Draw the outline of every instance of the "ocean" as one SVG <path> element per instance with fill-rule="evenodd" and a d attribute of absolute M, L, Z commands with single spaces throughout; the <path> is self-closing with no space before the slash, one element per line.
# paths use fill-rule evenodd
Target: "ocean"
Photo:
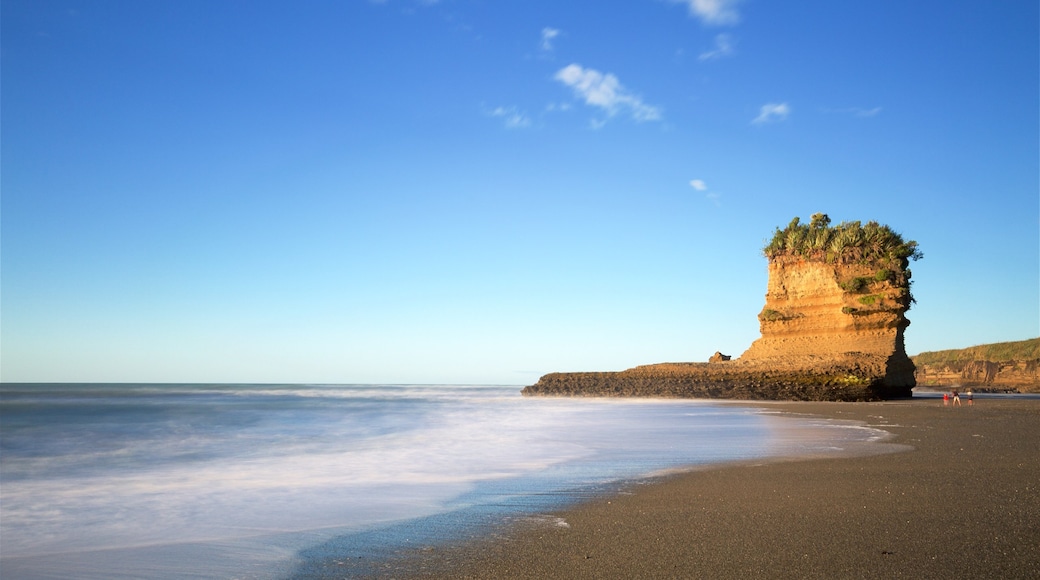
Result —
<path fill-rule="evenodd" d="M 0 576 L 6 579 L 230 578 L 255 579 L 344 577 L 334 564 L 347 560 L 378 565 L 409 549 L 465 538 L 524 517 L 548 525 L 567 525 L 547 515 L 553 510 L 600 493 L 614 493 L 646 478 L 707 464 L 781 456 L 828 453 L 885 437 L 885 432 L 865 426 L 778 414 L 767 409 L 700 400 L 524 398 L 516 386 L 332 385 L 8 384 L 0 385 Z"/>

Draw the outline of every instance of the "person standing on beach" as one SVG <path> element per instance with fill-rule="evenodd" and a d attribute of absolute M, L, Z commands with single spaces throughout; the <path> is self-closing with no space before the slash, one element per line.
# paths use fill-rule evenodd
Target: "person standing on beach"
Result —
<path fill-rule="evenodd" d="M 948 406 L 949 402 L 949 393 L 944 392 L 943 395 L 943 404 L 944 406 Z"/>
<path fill-rule="evenodd" d="M 953 404 L 957 406 L 961 405 L 959 394 L 957 390 L 953 390 L 952 394 L 953 396 Z"/>
<path fill-rule="evenodd" d="M 973 394 L 970 388 L 966 393 L 966 396 L 969 406 L 973 406 Z"/>

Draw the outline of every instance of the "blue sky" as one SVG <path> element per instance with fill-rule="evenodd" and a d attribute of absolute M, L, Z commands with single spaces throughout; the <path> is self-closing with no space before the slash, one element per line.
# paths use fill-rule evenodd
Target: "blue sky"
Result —
<path fill-rule="evenodd" d="M 343 382 L 530 384 L 547 371 L 618 370 L 659 361 L 703 361 L 717 350 L 738 356 L 757 337 L 767 275 L 760 249 L 775 227 L 822 210 L 834 220 L 877 220 L 918 241 L 926 258 L 913 264 L 915 297 L 905 342 L 910 353 L 1040 336 L 1040 61 L 1040 18 L 1036 1 L 630 0 L 625 2 L 516 0 L 104 1 L 2 1 L 2 381 Z"/>

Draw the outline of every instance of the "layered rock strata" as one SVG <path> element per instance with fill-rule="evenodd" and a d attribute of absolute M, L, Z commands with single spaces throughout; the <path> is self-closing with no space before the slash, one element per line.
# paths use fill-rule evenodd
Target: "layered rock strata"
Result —
<path fill-rule="evenodd" d="M 918 384 L 923 387 L 971 387 L 978 391 L 1015 392 L 1029 392 L 1040 393 L 1040 359 L 996 361 L 982 360 L 959 361 L 917 365 L 915 376 Z"/>
<path fill-rule="evenodd" d="M 915 376 L 919 386 L 944 389 L 970 387 L 977 391 L 1016 392 L 1040 392 L 1040 337 L 1026 340 L 977 345 L 965 348 L 923 352 L 912 358 L 916 368 Z"/>
<path fill-rule="evenodd" d="M 759 315 L 761 335 L 741 357 L 742 361 L 770 362 L 778 366 L 790 366 L 794 357 L 809 356 L 838 360 L 847 355 L 855 354 L 877 361 L 868 375 L 872 382 L 879 381 L 883 391 L 909 396 L 909 389 L 915 385 L 914 365 L 905 352 L 904 332 L 910 322 L 905 316 L 911 300 L 907 285 L 896 272 L 863 264 L 836 265 L 823 262 L 787 259 L 771 261 L 765 306 Z"/>
<path fill-rule="evenodd" d="M 761 335 L 737 360 L 724 360 L 720 352 L 707 363 L 671 363 L 643 366 L 618 372 L 548 374 L 522 391 L 525 396 L 633 396 L 852 401 L 909 397 L 915 382 L 915 368 L 904 348 L 904 332 L 910 322 L 904 316 L 911 303 L 906 256 L 876 260 L 850 260 L 800 256 L 790 252 L 770 256 L 766 304 L 759 316 Z"/>

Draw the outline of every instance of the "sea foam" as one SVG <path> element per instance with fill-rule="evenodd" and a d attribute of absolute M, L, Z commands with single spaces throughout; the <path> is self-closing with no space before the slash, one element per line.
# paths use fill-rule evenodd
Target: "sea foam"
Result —
<path fill-rule="evenodd" d="M 5 385 L 2 394 L 0 477 L 2 483 L 0 572 L 15 578 L 48 577 L 106 578 L 143 576 L 224 578 L 244 574 L 256 578 L 284 576 L 308 546 L 397 523 L 519 497 L 543 497 L 685 466 L 794 453 L 825 452 L 839 441 L 871 439 L 880 431 L 839 429 L 823 422 L 778 436 L 777 419 L 750 408 L 702 401 L 522 398 L 515 387 L 226 385 Z"/>

